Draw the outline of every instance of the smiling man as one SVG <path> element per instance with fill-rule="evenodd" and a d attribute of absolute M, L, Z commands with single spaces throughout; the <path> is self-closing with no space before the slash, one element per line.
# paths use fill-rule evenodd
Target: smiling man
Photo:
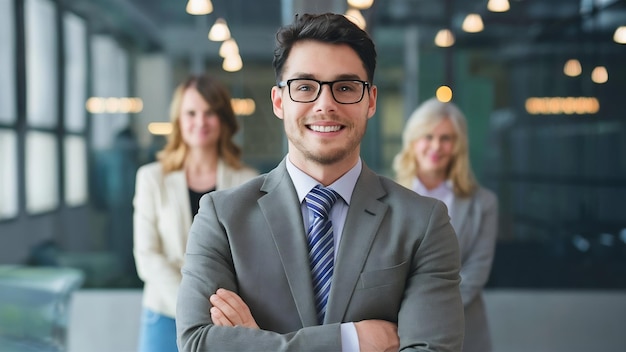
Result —
<path fill-rule="evenodd" d="M 341 15 L 332 14 L 310 15 L 297 16 L 294 24 L 281 28 L 277 33 L 274 63 L 277 82 L 271 93 L 274 114 L 283 122 L 288 141 L 288 154 L 275 169 L 237 188 L 208 194 L 201 199 L 199 212 L 190 231 L 177 307 L 178 346 L 181 351 L 374 351 L 406 350 L 427 351 L 460 351 L 463 339 L 463 309 L 459 288 L 459 248 L 443 202 L 421 196 L 370 170 L 360 159 L 360 146 L 368 121 L 376 111 L 377 88 L 373 83 L 376 60 L 375 47 L 368 34 Z"/>

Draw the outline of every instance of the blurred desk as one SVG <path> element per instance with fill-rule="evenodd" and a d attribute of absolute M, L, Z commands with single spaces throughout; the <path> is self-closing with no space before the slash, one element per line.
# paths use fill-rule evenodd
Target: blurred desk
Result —
<path fill-rule="evenodd" d="M 79 270 L 70 268 L 48 267 L 35 267 L 8 265 L 0 265 L 0 350 L 4 352 L 27 352 L 31 351 L 46 352 L 66 351 L 67 347 L 67 332 L 69 313 L 69 309 L 72 293 L 84 283 L 84 274 Z"/>

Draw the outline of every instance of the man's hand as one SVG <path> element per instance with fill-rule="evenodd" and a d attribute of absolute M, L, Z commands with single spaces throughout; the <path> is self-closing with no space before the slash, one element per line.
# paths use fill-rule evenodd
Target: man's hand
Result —
<path fill-rule="evenodd" d="M 235 293 L 226 289 L 220 288 L 209 299 L 213 306 L 210 310 L 212 320 L 215 325 L 220 326 L 241 326 L 256 329 L 260 329 L 253 317 L 246 303 Z"/>
<path fill-rule="evenodd" d="M 398 351 L 399 347 L 399 339 L 397 331 L 397 324 L 382 320 L 365 320 L 354 323 L 358 337 L 360 349 L 361 352 L 380 351 L 389 352 L 394 351 Z"/>

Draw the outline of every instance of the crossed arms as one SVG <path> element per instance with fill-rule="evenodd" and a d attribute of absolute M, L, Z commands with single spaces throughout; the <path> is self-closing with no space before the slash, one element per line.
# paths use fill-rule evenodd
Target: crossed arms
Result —
<path fill-rule="evenodd" d="M 218 289 L 217 292 L 210 297 L 210 301 L 213 306 L 210 310 L 212 322 L 217 326 L 224 326 L 231 327 L 240 326 L 252 329 L 260 329 L 253 317 L 248 307 L 245 303 L 238 295 L 231 291 L 224 289 Z M 397 351 L 399 347 L 399 338 L 397 334 L 397 324 L 382 320 L 363 320 L 354 324 L 357 332 L 360 351 Z"/>

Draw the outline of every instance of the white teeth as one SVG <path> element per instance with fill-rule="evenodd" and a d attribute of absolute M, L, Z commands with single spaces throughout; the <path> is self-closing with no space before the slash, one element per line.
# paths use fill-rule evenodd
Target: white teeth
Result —
<path fill-rule="evenodd" d="M 341 126 L 336 125 L 334 126 L 326 126 L 310 125 L 310 129 L 317 132 L 335 132 L 339 130 L 340 130 Z"/>

